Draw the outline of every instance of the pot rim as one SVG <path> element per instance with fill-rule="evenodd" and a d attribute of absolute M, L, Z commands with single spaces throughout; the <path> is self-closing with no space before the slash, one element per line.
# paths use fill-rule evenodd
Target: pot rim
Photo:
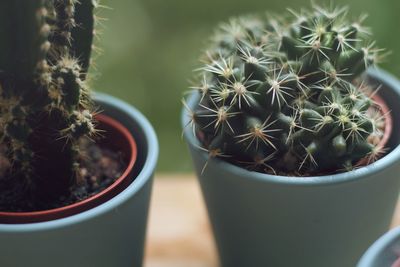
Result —
<path fill-rule="evenodd" d="M 365 176 L 369 175 L 376 174 L 393 165 L 400 161 L 400 146 L 398 145 L 387 155 L 373 163 L 348 172 L 319 176 L 297 177 L 274 175 L 250 171 L 220 159 L 216 158 L 209 159 L 207 153 L 200 149 L 201 145 L 197 138 L 194 136 L 192 131 L 186 127 L 183 134 L 187 142 L 192 149 L 197 151 L 206 162 L 208 160 L 209 167 L 212 164 L 224 169 L 228 173 L 233 175 L 255 180 L 266 182 L 296 186 L 312 186 L 331 185 L 355 181 Z M 367 75 L 372 78 L 381 82 L 400 97 L 400 81 L 390 74 L 378 68 L 372 68 L 367 71 Z M 185 108 L 183 109 L 181 115 L 182 128 L 189 123 L 189 117 Z M 187 100 L 189 107 L 193 105 L 197 95 L 192 93 Z M 206 168 L 203 175 L 207 174 L 207 168 Z"/>
<path fill-rule="evenodd" d="M 68 217 L 47 221 L 35 223 L 15 224 L 0 224 L 0 232 L 17 232 L 21 233 L 26 232 L 41 231 L 60 228 L 73 225 L 100 216 L 105 213 L 106 213 L 127 201 L 127 200 L 140 191 L 151 178 L 155 169 L 159 152 L 157 137 L 153 128 L 148 120 L 138 110 L 127 103 L 115 97 L 102 93 L 96 93 L 94 96 L 95 101 L 101 105 L 101 103 L 105 103 L 115 109 L 118 109 L 127 115 L 139 125 L 144 133 L 146 139 L 147 153 L 143 166 L 133 182 L 121 192 L 109 200 L 95 207 L 77 214 Z M 119 122 L 123 125 L 123 122 Z"/>
<path fill-rule="evenodd" d="M 357 266 L 358 267 L 374 267 L 376 259 L 380 257 L 380 255 L 390 248 L 391 246 L 395 244 L 396 241 L 399 241 L 400 231 L 400 227 L 396 227 L 388 232 L 382 236 L 371 245 L 361 258 Z M 393 259 L 395 260 L 391 263 L 393 264 L 397 259 Z"/>

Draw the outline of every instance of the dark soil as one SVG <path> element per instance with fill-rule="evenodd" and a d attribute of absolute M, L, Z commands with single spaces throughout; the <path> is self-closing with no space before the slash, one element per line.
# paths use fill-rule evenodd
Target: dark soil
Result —
<path fill-rule="evenodd" d="M 49 199 L 38 198 L 34 188 L 27 188 L 25 183 L 23 177 L 7 177 L 7 170 L 11 167 L 4 154 L 6 150 L 0 144 L 0 211 L 7 212 L 24 212 L 46 210 L 61 207 L 81 201 L 90 197 L 102 191 L 112 184 L 116 179 L 120 177 L 126 168 L 126 164 L 123 159 L 122 155 L 87 140 L 82 140 L 81 145 L 81 151 L 86 151 L 80 157 L 79 183 L 70 188 L 70 194 L 61 196 L 57 199 L 47 200 Z"/>

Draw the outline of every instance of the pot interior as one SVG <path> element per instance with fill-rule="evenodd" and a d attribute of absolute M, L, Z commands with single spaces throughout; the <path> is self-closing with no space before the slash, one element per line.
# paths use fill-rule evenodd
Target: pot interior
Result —
<path fill-rule="evenodd" d="M 73 204 L 62 207 L 44 211 L 26 212 L 0 212 L 0 223 L 13 224 L 29 223 L 40 222 L 58 219 L 70 216 L 82 212 L 100 205 L 113 197 L 123 190 L 132 183 L 135 177 L 133 170 L 136 164 L 137 156 L 137 147 L 136 142 L 130 131 L 118 121 L 107 115 L 100 114 L 95 117 L 98 122 L 97 128 L 102 136 L 97 143 L 100 147 L 105 147 L 113 151 L 118 151 L 122 159 L 127 167 L 121 176 L 115 180 L 113 184 L 97 194 L 81 201 Z"/>

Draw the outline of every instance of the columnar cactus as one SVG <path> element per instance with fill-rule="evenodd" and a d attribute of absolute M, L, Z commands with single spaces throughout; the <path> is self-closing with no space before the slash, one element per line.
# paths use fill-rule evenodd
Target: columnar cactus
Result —
<path fill-rule="evenodd" d="M 77 157 L 79 153 L 78 141 L 80 137 L 94 135 L 95 128 L 92 116 L 93 112 L 88 88 L 85 82 L 86 73 L 88 69 L 93 37 L 94 16 L 93 11 L 97 4 L 95 0 L 5 0 L 0 2 L 0 34 L 2 38 L 0 45 L 0 144 L 6 147 L 8 159 L 12 166 L 1 179 L 13 179 L 23 184 L 28 192 L 41 187 L 50 189 L 43 195 L 47 197 L 61 195 L 68 192 L 70 186 L 79 182 Z"/>
<path fill-rule="evenodd" d="M 302 176 L 325 174 L 352 169 L 362 159 L 366 157 L 370 160 L 376 159 L 383 150 L 379 143 L 382 133 L 382 117 L 377 104 L 373 100 L 374 89 L 361 79 L 363 72 L 380 59 L 380 52 L 369 39 L 370 31 L 361 25 L 364 17 L 352 23 L 346 20 L 347 11 L 345 8 L 328 10 L 314 5 L 312 10 L 304 10 L 298 13 L 290 10 L 291 15 L 287 18 L 269 16 L 267 20 L 251 17 L 236 18 L 219 27 L 209 48 L 205 54 L 205 65 L 200 70 L 200 82 L 192 88 L 199 92 L 199 102 L 195 109 L 189 110 L 193 131 L 199 138 L 210 157 L 221 157 L 236 164 L 256 171 L 276 174 Z"/>

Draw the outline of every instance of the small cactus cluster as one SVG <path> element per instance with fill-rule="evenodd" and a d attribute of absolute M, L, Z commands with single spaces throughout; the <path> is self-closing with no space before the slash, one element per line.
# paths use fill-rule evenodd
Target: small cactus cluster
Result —
<path fill-rule="evenodd" d="M 363 16 L 353 22 L 347 20 L 347 8 L 324 8 L 314 5 L 311 10 L 303 10 L 299 12 L 289 11 L 286 17 L 268 15 L 268 20 L 252 16 L 235 18 L 219 27 L 204 57 L 204 65 L 200 69 L 198 81 L 193 88 L 199 96 L 199 100 L 195 107 L 191 108 L 184 102 L 190 116 L 190 125 L 211 158 L 218 157 L 258 172 L 283 175 L 305 176 L 329 174 L 353 169 L 365 157 L 370 162 L 378 158 L 384 149 L 380 144 L 384 129 L 384 117 L 379 106 L 374 100 L 374 95 L 377 91 L 365 82 L 362 75 L 366 69 L 379 61 L 382 55 L 369 39 L 370 33 L 369 29 L 361 25 L 365 17 Z"/>
<path fill-rule="evenodd" d="M 79 139 L 84 136 L 93 136 L 96 132 L 89 89 L 85 81 L 91 54 L 95 20 L 94 9 L 98 3 L 94 0 L 5 0 L 0 2 L 0 35 L 2 36 L 0 44 L 0 143 L 5 151 L 10 167 L 0 179 L 17 180 L 24 185 L 25 191 L 36 191 L 41 187 L 50 189 L 45 194 L 57 196 L 67 192 L 71 186 L 79 182 L 78 171 Z"/>

